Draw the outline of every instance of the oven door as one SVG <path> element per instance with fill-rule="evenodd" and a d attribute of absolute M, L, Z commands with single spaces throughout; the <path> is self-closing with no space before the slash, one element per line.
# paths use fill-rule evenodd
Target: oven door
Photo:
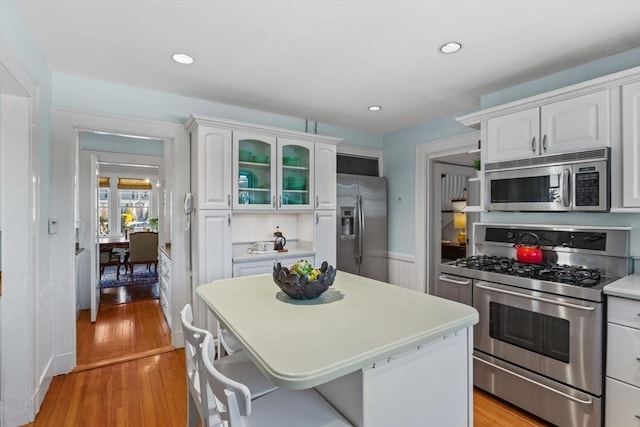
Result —
<path fill-rule="evenodd" d="M 572 170 L 570 166 L 550 166 L 485 172 L 485 194 L 487 194 L 486 209 L 500 211 L 572 211 L 570 186 L 571 187 Z"/>
<path fill-rule="evenodd" d="M 474 340 L 477 350 L 498 358 L 598 396 L 602 395 L 602 304 L 580 300 L 482 281 L 477 281 L 474 285 L 473 298 L 474 306 L 479 312 L 480 322 L 474 329 Z"/>

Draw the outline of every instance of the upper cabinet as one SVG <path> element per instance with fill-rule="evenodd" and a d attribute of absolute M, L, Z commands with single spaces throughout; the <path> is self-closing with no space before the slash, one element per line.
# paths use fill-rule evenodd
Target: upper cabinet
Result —
<path fill-rule="evenodd" d="M 192 144 L 191 159 L 191 181 L 198 184 L 192 186 L 194 206 L 197 209 L 231 209 L 232 197 L 231 143 L 232 133 L 229 129 L 221 129 L 205 125 L 197 125 L 192 122 L 192 140 L 198 143 Z"/>
<path fill-rule="evenodd" d="M 640 81 L 622 86 L 622 147 L 623 159 L 622 163 L 623 169 L 623 207 L 629 207 L 636 208 L 640 207 Z"/>
<path fill-rule="evenodd" d="M 336 210 L 337 169 L 337 165 L 336 144 L 315 143 L 315 157 L 316 161 L 315 174 L 315 208 L 323 210 Z"/>
<path fill-rule="evenodd" d="M 609 146 L 610 125 L 609 110 L 609 90 L 600 91 L 496 117 L 487 120 L 487 147 L 486 162 L 492 162 L 528 158 L 535 156 L 580 151 Z"/>
<path fill-rule="evenodd" d="M 235 211 L 304 211 L 336 209 L 336 174 L 337 170 L 336 149 L 340 139 L 299 132 L 272 128 L 193 115 L 185 125 L 192 135 L 192 188 L 196 209 L 231 209 Z"/>
<path fill-rule="evenodd" d="M 233 183 L 233 209 L 276 209 L 276 137 L 242 132 L 233 132 L 233 177 L 237 177 Z"/>

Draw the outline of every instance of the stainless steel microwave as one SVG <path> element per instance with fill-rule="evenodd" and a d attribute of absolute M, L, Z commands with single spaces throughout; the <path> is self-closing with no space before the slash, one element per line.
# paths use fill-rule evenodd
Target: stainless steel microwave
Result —
<path fill-rule="evenodd" d="M 610 169 L 609 165 L 610 151 L 608 147 L 589 151 L 543 156 L 538 156 L 533 158 L 485 164 L 484 184 L 485 188 L 485 208 L 490 211 L 570 211 L 607 212 L 610 207 Z"/>

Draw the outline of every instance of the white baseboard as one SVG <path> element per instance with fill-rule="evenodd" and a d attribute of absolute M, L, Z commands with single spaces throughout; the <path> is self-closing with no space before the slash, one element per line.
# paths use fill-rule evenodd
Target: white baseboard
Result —
<path fill-rule="evenodd" d="M 416 278 L 415 257 L 412 255 L 393 253 L 388 253 L 389 277 L 389 283 L 408 289 L 415 290 L 421 292 L 425 292 L 424 285 L 416 282 Z"/>

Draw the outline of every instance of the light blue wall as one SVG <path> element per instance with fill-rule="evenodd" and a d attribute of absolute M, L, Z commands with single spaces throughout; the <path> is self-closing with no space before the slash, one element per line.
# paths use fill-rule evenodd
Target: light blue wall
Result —
<path fill-rule="evenodd" d="M 542 78 L 511 87 L 481 96 L 480 103 L 482 109 L 488 108 L 560 88 L 635 67 L 640 65 L 640 48 L 633 49 L 560 72 L 546 76 Z"/>
<path fill-rule="evenodd" d="M 417 144 L 474 131 L 456 122 L 454 118 L 473 111 L 463 111 L 451 116 L 431 121 L 389 134 L 384 135 L 384 170 L 388 178 L 389 192 L 389 252 L 413 255 L 415 244 L 415 206 L 414 202 L 415 186 L 415 148 Z M 481 108 L 487 108 L 619 71 L 640 65 L 640 47 L 516 86 L 481 96 Z M 482 216 L 485 221 L 524 222 L 582 224 L 620 224 L 636 226 L 632 248 L 634 254 L 640 255 L 640 215 L 594 214 L 558 214 L 552 215 L 532 214 L 507 214 L 489 213 Z"/>
<path fill-rule="evenodd" d="M 299 131 L 305 131 L 305 126 L 308 126 L 308 132 L 313 133 L 316 122 L 305 123 L 305 119 L 281 115 L 193 98 L 117 84 L 64 74 L 53 73 L 53 105 L 80 110 L 99 112 L 183 124 L 191 114 L 201 114 L 226 119 L 241 121 Z M 354 129 L 321 123 L 317 123 L 318 134 L 343 138 L 343 144 L 354 145 L 382 149 L 382 136 L 363 132 Z"/>
<path fill-rule="evenodd" d="M 27 30 L 23 19 L 14 0 L 0 0 L 0 36 L 30 75 L 35 84 L 39 87 L 39 125 L 36 145 L 40 177 L 42 184 L 39 189 L 40 202 L 38 207 L 40 215 L 40 220 L 38 226 L 40 237 L 40 245 L 38 249 L 40 259 L 39 272 L 41 285 L 45 286 L 49 280 L 49 256 L 48 225 L 50 198 L 50 190 L 48 184 L 50 173 L 50 108 L 52 100 L 52 75 L 43 53 Z"/>
<path fill-rule="evenodd" d="M 476 131 L 458 123 L 453 117 L 446 117 L 394 132 L 384 136 L 384 170 L 388 180 L 388 242 L 389 252 L 414 255 L 415 233 L 415 159 L 416 145 L 454 135 Z"/>

